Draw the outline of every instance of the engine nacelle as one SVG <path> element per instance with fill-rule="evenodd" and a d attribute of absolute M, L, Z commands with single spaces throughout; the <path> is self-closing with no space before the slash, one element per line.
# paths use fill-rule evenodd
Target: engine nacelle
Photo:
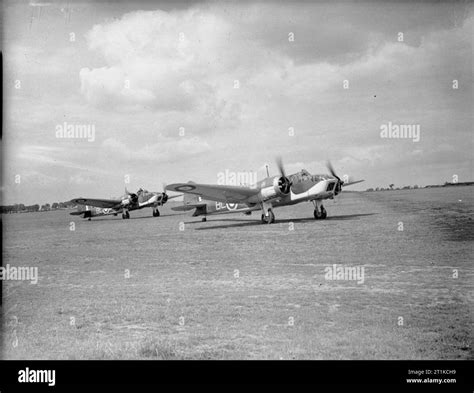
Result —
<path fill-rule="evenodd" d="M 129 194 L 129 198 L 122 200 L 122 206 L 134 205 L 137 204 L 138 200 L 138 195 L 136 194 Z"/>
<path fill-rule="evenodd" d="M 281 176 L 283 177 L 273 177 L 273 185 L 262 188 L 260 192 L 261 199 L 264 201 L 268 201 L 269 200 L 274 199 L 288 195 L 290 191 L 291 184 L 288 178 Z"/>

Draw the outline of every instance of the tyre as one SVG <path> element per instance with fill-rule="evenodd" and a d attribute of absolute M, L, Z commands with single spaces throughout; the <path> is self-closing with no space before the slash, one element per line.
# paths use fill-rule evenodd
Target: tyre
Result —
<path fill-rule="evenodd" d="M 321 207 L 321 219 L 326 219 L 327 215 L 327 211 L 323 208 L 325 207 Z"/>
<path fill-rule="evenodd" d="M 269 210 L 268 212 L 268 216 L 263 218 L 265 219 L 265 223 L 270 224 L 274 223 L 275 221 L 275 216 L 273 212 L 271 211 L 273 210 Z"/>

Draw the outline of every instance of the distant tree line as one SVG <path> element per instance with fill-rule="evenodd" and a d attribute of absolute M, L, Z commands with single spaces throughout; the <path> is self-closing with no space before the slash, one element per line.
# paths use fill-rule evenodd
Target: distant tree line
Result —
<path fill-rule="evenodd" d="M 467 186 L 474 185 L 474 182 L 445 182 L 444 184 L 440 185 L 428 185 L 424 187 L 419 187 L 418 185 L 410 186 L 411 185 L 400 187 L 394 188 L 394 184 L 390 184 L 387 188 L 379 187 L 375 188 L 370 188 L 366 189 L 366 192 L 381 191 L 402 190 L 410 189 L 427 188 L 445 187 L 454 186 Z"/>
<path fill-rule="evenodd" d="M 47 203 L 43 205 L 36 204 L 32 205 L 17 204 L 2 206 L 0 206 L 0 214 L 11 213 L 16 213 L 46 211 L 56 210 L 60 209 L 64 209 L 74 207 L 74 204 L 70 202 L 56 202 L 52 204 Z"/>
<path fill-rule="evenodd" d="M 366 189 L 366 192 L 381 191 L 391 191 L 398 190 L 415 189 L 422 188 L 417 185 L 411 186 L 405 186 L 400 188 L 400 187 L 395 188 L 393 184 L 390 185 L 390 186 L 386 188 L 382 187 L 370 188 Z"/>

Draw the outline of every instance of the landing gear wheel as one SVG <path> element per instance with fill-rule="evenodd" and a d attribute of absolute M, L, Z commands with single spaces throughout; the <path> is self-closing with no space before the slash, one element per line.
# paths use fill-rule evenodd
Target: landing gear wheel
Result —
<path fill-rule="evenodd" d="M 207 220 L 206 216 L 205 218 L 204 216 L 202 219 L 202 222 L 206 222 Z"/>
<path fill-rule="evenodd" d="M 153 211 L 153 217 L 159 217 L 160 215 L 160 213 L 158 209 L 157 209 Z"/>
<path fill-rule="evenodd" d="M 127 212 L 123 213 L 122 214 L 122 218 L 125 219 L 129 219 L 130 217 L 128 210 Z"/>
<path fill-rule="evenodd" d="M 269 222 L 268 223 L 270 224 L 275 222 L 275 217 L 274 213 L 270 210 L 269 211 L 269 218 L 268 216 L 269 220 L 268 220 Z"/>
<path fill-rule="evenodd" d="M 262 223 L 270 224 L 275 222 L 275 216 L 271 209 L 269 209 L 268 214 L 268 216 L 265 216 L 263 213 L 261 217 Z"/>
<path fill-rule="evenodd" d="M 322 213 L 317 209 L 315 209 L 314 212 L 314 218 L 317 219 L 322 219 Z"/>
<path fill-rule="evenodd" d="M 327 215 L 327 212 L 323 206 L 321 206 L 321 219 L 326 219 Z"/>

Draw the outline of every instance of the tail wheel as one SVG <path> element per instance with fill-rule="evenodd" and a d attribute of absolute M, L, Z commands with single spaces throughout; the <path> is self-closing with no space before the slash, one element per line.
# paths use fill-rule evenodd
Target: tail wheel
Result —
<path fill-rule="evenodd" d="M 153 211 L 153 217 L 159 217 L 160 215 L 160 213 L 158 209 L 157 209 Z"/>

